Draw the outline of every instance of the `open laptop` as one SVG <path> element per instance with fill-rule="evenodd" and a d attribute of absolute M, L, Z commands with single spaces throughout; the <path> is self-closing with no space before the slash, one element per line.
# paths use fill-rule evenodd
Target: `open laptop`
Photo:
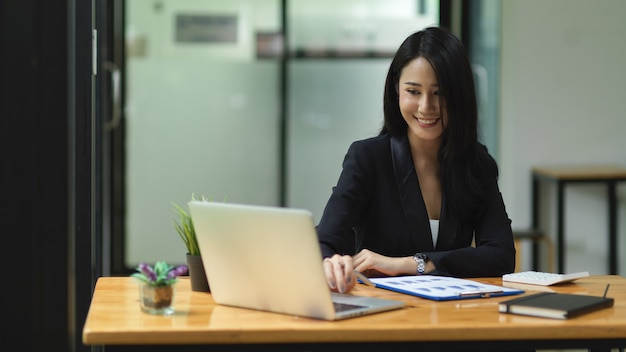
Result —
<path fill-rule="evenodd" d="M 189 207 L 212 296 L 216 303 L 226 305 L 326 320 L 337 320 L 405 307 L 404 302 L 377 298 L 331 292 L 326 282 L 321 260 L 321 252 L 311 214 L 308 210 L 263 206 L 197 201 L 190 201 Z"/>

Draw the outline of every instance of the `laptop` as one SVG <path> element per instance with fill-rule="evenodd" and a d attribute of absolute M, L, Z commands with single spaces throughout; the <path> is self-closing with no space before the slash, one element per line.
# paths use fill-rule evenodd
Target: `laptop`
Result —
<path fill-rule="evenodd" d="M 378 298 L 336 293 L 329 290 L 323 271 L 321 253 L 311 211 L 301 209 L 199 201 L 190 201 L 189 207 L 212 296 L 217 304 L 260 310 L 324 320 L 338 320 L 401 308 L 405 306 L 404 302 Z"/>

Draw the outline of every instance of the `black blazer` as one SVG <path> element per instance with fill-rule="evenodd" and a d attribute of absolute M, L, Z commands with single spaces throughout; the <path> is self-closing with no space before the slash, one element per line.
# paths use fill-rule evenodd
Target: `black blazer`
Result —
<path fill-rule="evenodd" d="M 496 179 L 484 196 L 485 200 L 480 208 L 474 209 L 474 224 L 463 225 L 444 211 L 446 206 L 442 206 L 437 247 L 433 246 L 430 225 L 411 154 L 408 139 L 382 135 L 352 143 L 344 159 L 342 172 L 326 206 L 317 228 L 318 235 L 323 257 L 329 257 L 336 253 L 354 255 L 362 249 L 368 249 L 380 254 L 393 257 L 410 256 L 419 252 L 427 254 L 438 269 L 431 274 L 461 277 L 492 277 L 515 271 L 515 252 L 511 226 Z M 447 190 L 442 184 L 442 193 Z M 474 238 L 476 247 L 471 247 Z"/>

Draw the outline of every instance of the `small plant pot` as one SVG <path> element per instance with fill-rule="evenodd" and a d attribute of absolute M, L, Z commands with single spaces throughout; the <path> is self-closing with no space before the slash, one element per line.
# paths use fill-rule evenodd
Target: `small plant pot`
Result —
<path fill-rule="evenodd" d="M 175 289 L 175 285 L 159 286 L 153 286 L 145 284 L 141 284 L 139 287 L 141 309 L 147 313 L 157 315 L 169 315 L 175 313 L 172 304 L 174 300 Z"/>
<path fill-rule="evenodd" d="M 210 292 L 210 288 L 205 271 L 201 255 L 195 255 L 187 254 L 186 256 L 190 279 L 191 283 L 191 287 L 192 291 L 201 292 Z"/>

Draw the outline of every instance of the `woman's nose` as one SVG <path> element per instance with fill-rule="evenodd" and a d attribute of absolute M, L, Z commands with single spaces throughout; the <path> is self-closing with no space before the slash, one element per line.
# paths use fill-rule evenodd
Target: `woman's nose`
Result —
<path fill-rule="evenodd" d="M 436 106 L 438 102 L 438 97 L 428 94 L 423 94 L 421 97 L 420 106 L 424 109 L 422 110 L 430 111 L 435 110 Z"/>

